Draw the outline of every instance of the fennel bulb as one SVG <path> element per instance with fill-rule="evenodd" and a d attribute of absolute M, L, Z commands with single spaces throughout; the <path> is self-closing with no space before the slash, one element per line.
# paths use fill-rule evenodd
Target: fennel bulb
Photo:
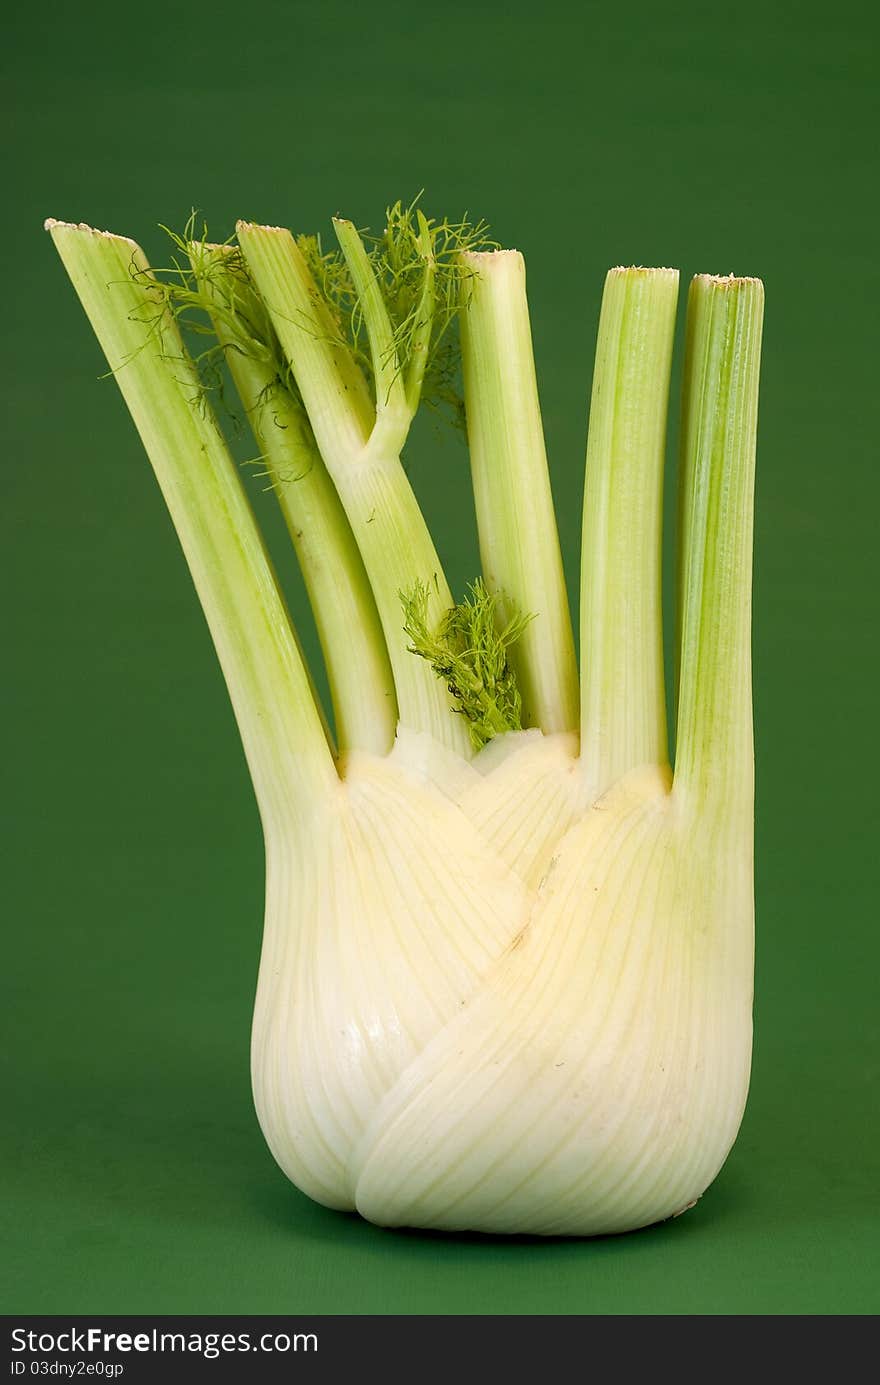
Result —
<path fill-rule="evenodd" d="M 398 203 L 376 241 L 337 220 L 338 252 L 280 229 L 240 223 L 237 245 L 185 236 L 175 277 L 154 275 L 135 242 L 78 225 L 47 223 L 138 427 L 175 522 L 230 689 L 261 812 L 267 851 L 266 923 L 251 1046 L 254 1099 L 264 1135 L 281 1169 L 312 1198 L 387 1225 L 578 1235 L 634 1229 L 685 1210 L 721 1168 L 739 1127 L 749 1081 L 753 955 L 753 766 L 750 653 L 752 503 L 763 292 L 759 280 L 697 276 L 689 293 L 680 479 L 677 754 L 668 768 L 660 607 L 662 469 L 678 278 L 675 270 L 613 269 L 606 280 L 594 374 L 586 474 L 578 674 L 542 432 L 521 255 L 486 246 L 484 228 L 431 220 Z M 195 316 L 231 372 L 298 551 L 328 670 L 337 739 L 330 735 L 246 497 L 177 320 Z M 455 319 L 460 319 L 465 404 L 483 575 L 457 607 L 399 457 L 421 397 L 453 393 Z"/>

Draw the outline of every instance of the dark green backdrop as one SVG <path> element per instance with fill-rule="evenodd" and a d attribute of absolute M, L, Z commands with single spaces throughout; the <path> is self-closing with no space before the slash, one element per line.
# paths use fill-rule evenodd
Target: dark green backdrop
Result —
<path fill-rule="evenodd" d="M 227 3 L 18 7 L 5 29 L 6 273 L 4 284 L 6 712 L 3 1122 L 6 1129 L 4 1307 L 13 1312 L 210 1312 L 639 1314 L 864 1313 L 877 1308 L 876 780 L 877 326 L 874 4 L 531 4 Z M 762 275 L 768 289 L 756 531 L 755 679 L 758 769 L 757 844 L 758 957 L 754 1083 L 742 1134 L 726 1168 L 695 1211 L 674 1224 L 598 1243 L 525 1243 L 387 1233 L 312 1205 L 287 1184 L 265 1150 L 249 1103 L 248 1030 L 261 930 L 262 856 L 257 814 L 214 654 L 150 470 L 67 280 L 40 223 L 49 214 L 136 235 L 156 260 L 165 255 L 159 221 L 180 225 L 194 204 L 223 236 L 239 215 L 313 230 L 338 210 L 375 225 L 386 201 L 425 187 L 427 208 L 478 214 L 526 254 L 544 412 L 569 574 L 575 582 L 586 412 L 600 288 L 608 265 L 633 262 Z M 458 589 L 477 567 L 464 450 L 428 424 L 408 452 L 411 473 Z"/>

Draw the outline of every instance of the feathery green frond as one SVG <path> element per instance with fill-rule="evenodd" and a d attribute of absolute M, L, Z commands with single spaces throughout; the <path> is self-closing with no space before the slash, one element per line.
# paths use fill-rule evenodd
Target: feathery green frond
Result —
<path fill-rule="evenodd" d="M 393 369 L 404 376 L 409 406 L 413 413 L 421 400 L 432 406 L 449 405 L 457 423 L 462 419 L 463 408 L 456 384 L 459 354 L 458 343 L 450 329 L 462 304 L 462 285 L 473 273 L 461 260 L 462 251 L 494 249 L 485 221 L 430 219 L 424 214 L 415 198 L 409 205 L 399 200 L 387 209 L 384 229 L 378 236 L 359 230 L 392 326 Z M 375 389 L 374 373 L 365 331 L 362 309 L 346 260 L 339 249 L 325 250 L 320 235 L 299 236 L 296 242 L 329 309 L 341 342 L 347 344 Z"/>
<path fill-rule="evenodd" d="M 242 252 L 232 236 L 223 243 L 211 242 L 206 222 L 198 226 L 193 212 L 181 233 L 162 225 L 174 248 L 169 264 L 152 271 L 158 310 L 169 309 L 187 339 L 200 386 L 200 396 L 195 402 L 204 407 L 208 399 L 219 409 L 237 434 L 242 431 L 242 418 L 228 386 L 228 374 L 223 368 L 232 352 L 259 364 L 268 380 L 258 403 L 270 404 L 277 395 L 280 411 L 288 420 L 293 412 L 306 440 L 312 440 L 311 427 L 291 368 L 278 340 L 269 312 L 255 287 Z M 255 468 L 255 475 L 268 478 L 272 489 L 300 478 L 301 471 L 280 473 L 260 454 L 244 464 Z M 210 342 L 203 351 L 193 350 L 193 338 L 206 338 Z"/>
<path fill-rule="evenodd" d="M 445 681 L 456 704 L 455 710 L 466 718 L 471 741 L 475 749 L 481 749 L 493 736 L 521 729 L 521 700 L 514 673 L 508 659 L 508 650 L 521 636 L 533 616 L 515 614 L 502 629 L 498 626 L 496 597 L 488 592 L 480 577 L 469 586 L 465 599 L 447 611 L 435 629 L 429 629 L 427 618 L 430 587 L 418 581 L 408 593 L 400 593 L 404 611 L 404 630 L 411 643 L 409 651 L 428 661 L 436 674 Z"/>

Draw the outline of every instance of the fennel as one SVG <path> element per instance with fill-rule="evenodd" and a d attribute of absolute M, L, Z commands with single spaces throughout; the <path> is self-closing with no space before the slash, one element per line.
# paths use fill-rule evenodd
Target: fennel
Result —
<path fill-rule="evenodd" d="M 261 1127 L 279 1165 L 310 1197 L 383 1224 L 546 1234 L 590 1234 L 635 1228 L 685 1210 L 715 1178 L 737 1133 L 749 1083 L 753 954 L 753 765 L 750 646 L 752 507 L 763 291 L 759 280 L 697 276 L 689 292 L 681 427 L 676 768 L 668 767 L 661 629 L 661 500 L 667 401 L 678 289 L 676 270 L 611 269 L 606 280 L 596 352 L 586 469 L 578 673 L 541 424 L 522 256 L 487 245 L 484 227 L 435 221 L 397 203 L 377 241 L 336 220 L 337 252 L 282 229 L 240 222 L 235 245 L 185 237 L 175 276 L 153 274 L 135 242 L 78 225 L 47 223 L 155 468 L 209 623 L 235 710 L 261 813 L 267 853 L 265 934 L 252 1037 L 253 1089 Z M 240 480 L 178 321 L 193 314 L 227 364 L 297 548 L 330 676 L 335 744 Z M 454 403 L 455 317 L 460 317 L 466 417 L 483 573 L 457 606 L 400 458 L 421 398 Z"/>

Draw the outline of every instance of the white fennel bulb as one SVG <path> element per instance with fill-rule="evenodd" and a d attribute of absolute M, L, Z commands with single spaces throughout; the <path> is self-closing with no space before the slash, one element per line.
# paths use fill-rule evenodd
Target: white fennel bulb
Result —
<path fill-rule="evenodd" d="M 253 1093 L 262 1130 L 280 1168 L 311 1197 L 385 1225 L 575 1235 L 625 1231 L 683 1212 L 715 1178 L 737 1134 L 749 1083 L 753 959 L 753 767 L 750 650 L 752 506 L 762 299 L 759 280 L 697 276 L 689 294 L 681 431 L 675 772 L 668 765 L 660 610 L 662 471 L 678 280 L 675 270 L 610 270 L 599 328 L 587 453 L 578 672 L 542 434 L 521 255 L 483 247 L 484 228 L 434 221 L 398 203 L 374 242 L 336 221 L 339 253 L 280 229 L 239 224 L 237 244 L 182 239 L 188 265 L 173 282 L 153 274 L 135 243 L 85 227 L 47 223 L 146 445 L 176 525 L 230 688 L 261 811 L 267 850 L 266 924 L 252 1039 Z M 196 315 L 229 368 L 289 525 L 317 621 L 333 699 L 335 740 L 321 711 L 275 576 L 178 320 Z M 457 606 L 399 458 L 421 397 L 451 394 L 455 319 L 460 319 L 464 397 L 483 574 Z"/>

